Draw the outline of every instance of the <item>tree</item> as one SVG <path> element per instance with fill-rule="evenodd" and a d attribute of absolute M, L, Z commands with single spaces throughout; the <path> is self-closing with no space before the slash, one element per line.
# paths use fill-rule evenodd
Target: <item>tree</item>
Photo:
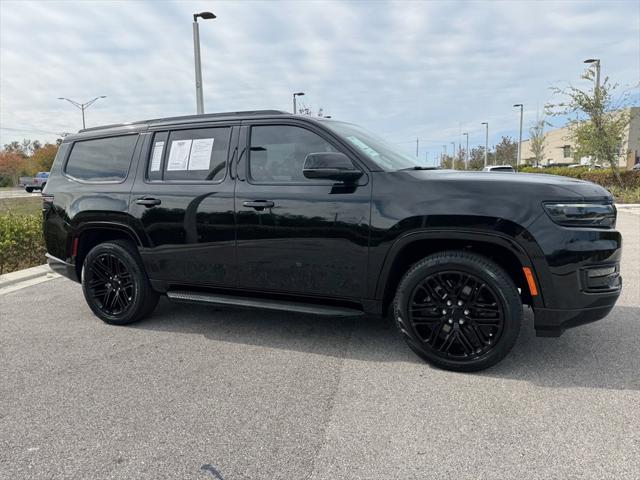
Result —
<path fill-rule="evenodd" d="M 4 150 L 10 152 L 14 152 L 26 157 L 30 156 L 36 151 L 42 147 L 42 144 L 37 140 L 33 141 L 30 139 L 23 139 L 22 142 L 14 141 L 8 144 L 4 144 Z"/>
<path fill-rule="evenodd" d="M 33 154 L 31 158 L 31 162 L 36 171 L 50 171 L 53 161 L 54 160 L 58 150 L 58 145 L 51 144 L 47 143 L 42 147 L 38 148 Z"/>
<path fill-rule="evenodd" d="M 20 174 L 25 167 L 26 160 L 21 154 L 14 151 L 0 151 L 0 175 L 9 179 L 11 185 L 17 185 Z"/>
<path fill-rule="evenodd" d="M 470 152 L 469 167 L 470 170 L 481 170 L 484 166 L 484 150 L 485 150 L 484 146 L 477 146 L 479 147 L 472 148 Z"/>
<path fill-rule="evenodd" d="M 540 166 L 544 159 L 544 142 L 545 138 L 544 131 L 545 126 L 550 124 L 543 118 L 538 120 L 537 120 L 533 127 L 529 130 L 531 151 L 533 155 L 533 161 L 535 166 Z"/>
<path fill-rule="evenodd" d="M 629 104 L 629 94 L 624 95 L 618 100 L 614 100 L 614 94 L 619 85 L 611 83 L 607 76 L 601 85 L 597 84 L 596 73 L 597 64 L 593 64 L 582 74 L 581 78 L 592 84 L 593 88 L 582 90 L 571 85 L 564 88 L 553 87 L 552 91 L 556 94 L 564 96 L 566 100 L 560 103 L 546 105 L 548 114 L 559 116 L 574 115 L 574 119 L 569 121 L 570 136 L 575 146 L 574 150 L 576 158 L 589 157 L 593 163 L 603 160 L 611 169 L 621 185 L 621 181 L 618 169 L 618 153 L 621 140 L 630 121 L 630 112 L 623 108 Z"/>
<path fill-rule="evenodd" d="M 510 137 L 502 136 L 500 143 L 495 146 L 495 164 L 500 165 L 510 165 L 514 166 L 516 164 L 518 143 Z"/>

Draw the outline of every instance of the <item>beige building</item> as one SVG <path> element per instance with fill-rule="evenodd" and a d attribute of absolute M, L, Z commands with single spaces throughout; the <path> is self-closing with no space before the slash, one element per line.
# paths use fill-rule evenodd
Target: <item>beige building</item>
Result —
<path fill-rule="evenodd" d="M 573 156 L 573 145 L 570 139 L 569 130 L 567 127 L 551 130 L 545 132 L 544 151 L 544 159 L 541 165 L 558 164 L 563 164 L 567 165 L 577 163 Z M 631 116 L 630 123 L 622 139 L 622 143 L 620 147 L 618 158 L 620 168 L 632 168 L 634 164 L 640 161 L 640 107 L 630 107 Z M 531 150 L 530 140 L 527 139 L 522 141 L 522 152 L 521 157 L 523 162 L 533 163 L 534 156 Z M 589 157 L 580 159 L 580 163 L 589 164 Z"/>

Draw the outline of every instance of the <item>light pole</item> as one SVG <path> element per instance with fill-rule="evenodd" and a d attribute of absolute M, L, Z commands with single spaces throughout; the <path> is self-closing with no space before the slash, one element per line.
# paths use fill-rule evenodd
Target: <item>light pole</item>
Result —
<path fill-rule="evenodd" d="M 99 96 L 85 103 L 80 103 L 70 99 L 63 97 L 58 97 L 59 100 L 63 100 L 67 101 L 73 105 L 81 110 L 82 114 L 82 119 L 83 129 L 86 129 L 85 122 L 85 109 L 86 109 L 98 100 L 107 97 L 103 95 L 104 96 Z"/>
<path fill-rule="evenodd" d="M 215 19 L 216 17 L 212 12 L 202 12 L 200 13 L 193 14 L 193 32 L 194 50 L 195 72 L 196 92 L 197 114 L 204 114 L 203 95 L 202 77 L 201 64 L 199 30 L 198 17 L 205 19 Z"/>
<path fill-rule="evenodd" d="M 447 157 L 447 147 L 445 143 L 443 146 L 443 154 L 441 163 L 444 164 L 445 161 L 446 163 Z"/>
<path fill-rule="evenodd" d="M 295 92 L 297 93 L 293 93 L 293 113 L 294 115 L 297 114 L 297 108 L 296 97 L 299 96 L 303 96 L 306 94 L 303 92 Z"/>
<path fill-rule="evenodd" d="M 516 168 L 516 173 L 518 170 L 519 166 L 521 162 L 521 148 L 522 138 L 523 116 L 523 104 L 514 104 L 513 107 L 518 107 L 520 108 L 520 112 L 519 135 L 519 139 L 517 151 Z"/>
<path fill-rule="evenodd" d="M 487 166 L 488 152 L 488 122 L 483 122 L 480 124 L 485 125 L 485 141 L 484 160 L 484 164 L 485 168 Z"/>
<path fill-rule="evenodd" d="M 596 71 L 596 76 L 595 89 L 596 95 L 599 91 L 600 87 L 600 59 L 591 58 L 586 60 L 585 59 L 584 63 L 589 64 L 595 63 Z"/>
<path fill-rule="evenodd" d="M 452 146 L 452 169 L 456 170 L 455 165 L 455 154 L 456 156 L 455 147 L 455 142 L 450 142 Z"/>
<path fill-rule="evenodd" d="M 466 136 L 466 140 L 465 159 L 465 169 L 468 170 L 469 168 L 469 136 L 468 132 L 464 132 L 463 135 Z"/>

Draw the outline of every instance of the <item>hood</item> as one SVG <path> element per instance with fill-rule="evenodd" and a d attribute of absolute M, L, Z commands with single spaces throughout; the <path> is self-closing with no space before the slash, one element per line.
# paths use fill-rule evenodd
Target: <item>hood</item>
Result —
<path fill-rule="evenodd" d="M 515 195 L 525 195 L 545 200 L 556 200 L 613 201 L 611 194 L 604 188 L 594 183 L 573 178 L 547 174 L 499 172 L 462 171 L 450 170 L 413 170 L 398 172 L 411 176 L 416 181 L 433 181 L 451 183 L 452 188 L 464 188 L 472 191 L 481 190 L 490 195 L 494 192 L 503 195 L 509 192 Z"/>

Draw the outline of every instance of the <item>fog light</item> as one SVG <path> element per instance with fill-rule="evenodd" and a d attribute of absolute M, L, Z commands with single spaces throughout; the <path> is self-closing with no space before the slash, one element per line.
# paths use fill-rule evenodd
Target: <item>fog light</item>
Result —
<path fill-rule="evenodd" d="M 616 270 L 616 266 L 611 266 L 613 267 L 608 267 L 593 269 L 589 269 L 587 272 L 589 278 L 594 278 L 601 277 L 613 274 Z"/>

